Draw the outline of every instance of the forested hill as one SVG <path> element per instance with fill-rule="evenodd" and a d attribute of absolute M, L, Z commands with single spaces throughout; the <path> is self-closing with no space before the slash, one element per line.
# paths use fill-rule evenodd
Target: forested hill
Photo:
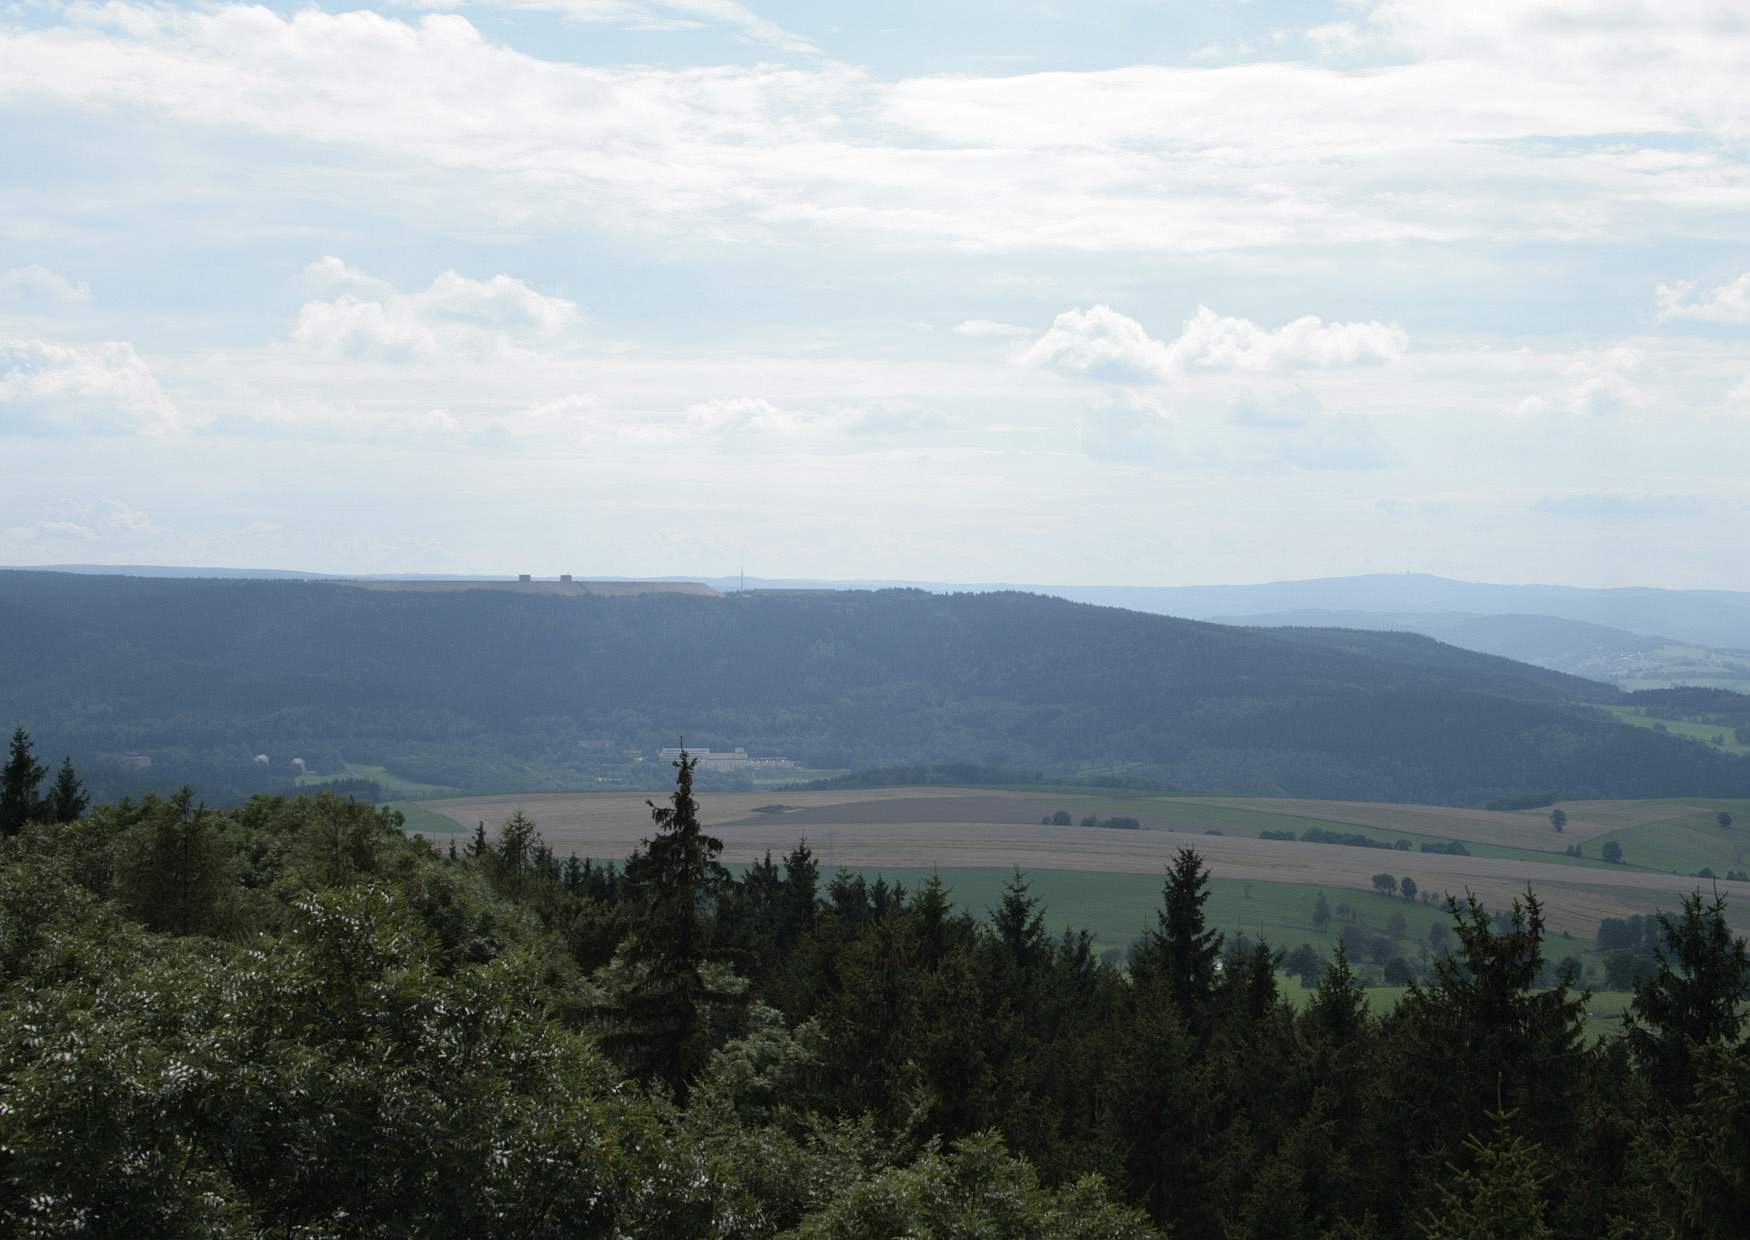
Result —
<path fill-rule="evenodd" d="M 756 592 L 738 597 L 540 598 L 498 591 L 410 595 L 313 582 L 153 579 L 0 572 L 0 722 L 26 724 L 45 754 L 71 753 L 102 787 L 108 754 L 150 754 L 152 783 L 188 776 L 214 794 L 246 789 L 252 754 L 383 764 L 409 777 L 466 789 L 579 783 L 579 743 L 650 749 L 683 734 L 694 746 L 738 746 L 838 768 L 961 761 L 1069 775 L 1100 764 L 1135 763 L 1128 773 L 1201 790 L 1473 804 L 1529 792 L 1605 797 L 1750 794 L 1750 763 L 1671 736 L 1619 726 L 1584 705 L 1617 698 L 1608 687 L 1401 634 L 1279 633 L 1206 624 L 1015 593 L 940 595 L 917 592 Z"/>

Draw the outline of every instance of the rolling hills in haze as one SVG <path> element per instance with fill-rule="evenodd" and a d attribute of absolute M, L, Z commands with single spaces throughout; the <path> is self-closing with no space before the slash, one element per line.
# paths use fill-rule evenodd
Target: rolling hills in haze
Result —
<path fill-rule="evenodd" d="M 965 761 L 1071 777 L 1096 767 L 1183 788 L 1225 792 L 1473 804 L 1529 792 L 1605 797 L 1750 794 L 1750 763 L 1688 740 L 1620 725 L 1591 707 L 1631 701 L 1613 687 L 1399 633 L 1235 628 L 1016 593 L 754 591 L 739 597 L 546 598 L 493 589 L 437 594 L 367 591 L 325 582 L 138 578 L 0 572 L 0 721 L 25 723 L 49 756 L 69 752 L 101 782 L 121 753 L 150 756 L 152 785 L 186 777 L 217 798 L 253 789 L 252 756 L 302 754 L 316 766 L 373 762 L 412 779 L 465 790 L 587 785 L 592 753 L 651 750 L 684 734 L 691 745 L 785 755 L 822 768 Z"/>

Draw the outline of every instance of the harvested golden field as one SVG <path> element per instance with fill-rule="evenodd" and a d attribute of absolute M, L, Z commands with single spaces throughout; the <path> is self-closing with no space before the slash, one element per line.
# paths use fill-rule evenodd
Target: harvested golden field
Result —
<path fill-rule="evenodd" d="M 1460 825 L 1506 842 L 1506 830 L 1487 821 L 1515 816 L 1428 807 L 1325 802 L 1106 796 L 965 788 L 895 789 L 704 795 L 703 819 L 725 842 L 723 861 L 734 865 L 784 853 L 805 837 L 827 868 L 882 869 L 1010 867 L 1158 875 L 1178 848 L 1197 848 L 1216 877 L 1268 883 L 1312 883 L 1369 890 L 1374 873 L 1413 876 L 1424 891 L 1474 892 L 1492 907 L 1503 907 L 1530 883 L 1546 901 L 1552 929 L 1590 936 L 1603 916 L 1624 916 L 1673 905 L 1697 880 L 1615 866 L 1574 864 L 1557 855 L 1547 862 L 1523 856 L 1461 856 L 1258 839 L 1254 828 L 1241 835 L 1233 823 L 1300 819 L 1366 825 L 1425 823 L 1425 833 L 1458 839 Z M 533 817 L 557 853 L 622 858 L 651 833 L 650 812 L 643 795 L 607 793 L 478 797 L 421 802 L 466 830 L 483 820 L 490 830 L 519 808 Z M 1041 826 L 1040 815 L 1097 803 L 1119 804 L 1144 823 L 1144 830 Z M 1750 883 L 1719 883 L 1733 898 L 1734 919 L 1750 925 Z M 1197 828 L 1200 808 L 1228 825 Z M 754 812 L 780 802 L 784 812 Z"/>

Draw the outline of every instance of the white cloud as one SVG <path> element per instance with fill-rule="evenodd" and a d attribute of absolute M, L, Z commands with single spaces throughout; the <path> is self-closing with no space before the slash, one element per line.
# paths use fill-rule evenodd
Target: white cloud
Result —
<path fill-rule="evenodd" d="M 1658 286 L 1654 294 L 1660 320 L 1685 319 L 1724 324 L 1750 324 L 1750 272 L 1745 272 L 1733 280 L 1712 289 L 1699 299 L 1691 298 L 1697 286 L 1691 281 Z"/>
<path fill-rule="evenodd" d="M 561 398 L 533 403 L 524 414 L 513 422 L 516 428 L 524 430 L 575 430 L 584 428 L 601 416 L 604 407 L 601 399 L 589 394 L 569 394 Z"/>
<path fill-rule="evenodd" d="M 1043 368 L 1118 383 L 1138 383 L 1165 380 L 1175 372 L 1174 356 L 1167 347 L 1150 336 L 1140 323 L 1106 306 L 1097 304 L 1085 312 L 1078 308 L 1058 314 L 1050 329 L 1015 359 L 1018 365 Z"/>
<path fill-rule="evenodd" d="M 708 400 L 690 405 L 685 411 L 686 427 L 692 432 L 712 435 L 793 437 L 806 436 L 886 437 L 931 429 L 940 424 L 940 418 L 932 412 L 903 403 L 881 402 L 841 405 L 817 411 L 788 408 L 760 397 L 738 397 Z"/>
<path fill-rule="evenodd" d="M 176 407 L 160 387 L 150 367 L 128 342 L 110 342 L 92 346 L 69 346 L 35 339 L 0 341 L 0 415 L 0 430 L 10 423 L 21 429 L 83 428 L 88 429 L 133 429 L 161 433 L 179 430 L 183 422 Z"/>
<path fill-rule="evenodd" d="M 1639 407 L 1645 403 L 1645 395 L 1631 377 L 1643 368 L 1643 357 L 1637 349 L 1619 345 L 1576 364 L 1571 370 L 1579 377 L 1567 392 L 1566 407 L 1570 413 L 1586 416 L 1606 416 Z"/>
<path fill-rule="evenodd" d="M 760 16 L 734 0 L 400 0 L 410 8 L 451 9 L 463 7 L 500 8 L 550 12 L 578 22 L 641 30 L 677 30 L 716 26 L 731 29 L 750 42 L 792 53 L 814 53 L 818 51 L 810 41 Z"/>
<path fill-rule="evenodd" d="M 686 409 L 687 424 L 691 429 L 708 433 L 720 433 L 747 430 L 776 431 L 789 434 L 807 428 L 809 420 L 806 415 L 786 410 L 763 398 L 739 397 L 717 399 L 695 403 Z"/>
<path fill-rule="evenodd" d="M 1009 338 L 1027 336 L 1031 330 L 1023 326 L 985 319 L 973 319 L 960 322 L 951 329 L 955 334 L 976 338 Z"/>
<path fill-rule="evenodd" d="M 1401 356 L 1408 350 L 1408 336 L 1399 325 L 1374 322 L 1324 324 L 1317 316 L 1304 316 L 1274 330 L 1263 328 L 1246 319 L 1222 316 L 1201 305 L 1175 340 L 1166 344 L 1150 336 L 1140 323 L 1106 306 L 1098 304 L 1087 311 L 1073 309 L 1058 316 L 1049 330 L 1016 358 L 1019 365 L 1046 368 L 1112 382 L 1135 383 L 1164 381 L 1193 370 L 1268 373 L 1310 368 L 1325 369 L 1388 362 Z"/>
<path fill-rule="evenodd" d="M 306 302 L 291 337 L 298 347 L 333 356 L 374 356 L 402 360 L 431 360 L 456 354 L 503 355 L 522 347 L 556 342 L 579 321 L 578 307 L 567 299 L 539 293 L 520 280 L 502 273 L 481 281 L 445 271 L 427 289 L 405 294 L 334 259 L 326 258 L 313 265 L 309 272 L 349 288 L 371 287 L 372 295 L 344 293 L 332 300 Z"/>
<path fill-rule="evenodd" d="M 1197 369 L 1265 372 L 1306 368 L 1322 369 L 1390 362 L 1408 350 L 1408 335 L 1396 323 L 1365 322 L 1324 324 L 1317 316 L 1305 315 L 1273 331 L 1261 328 L 1249 320 L 1220 316 L 1202 305 L 1170 349 L 1181 365 Z"/>
<path fill-rule="evenodd" d="M 1750 403 L 1750 375 L 1746 375 L 1745 379 L 1728 393 L 1726 398 L 1729 403 Z"/>
<path fill-rule="evenodd" d="M 159 525 L 145 512 L 128 502 L 106 499 L 93 502 L 68 502 L 55 505 L 38 518 L 22 525 L 0 529 L 0 541 L 51 550 L 64 544 L 102 541 L 139 546 L 142 542 L 170 532 Z"/>
<path fill-rule="evenodd" d="M 1550 57 L 1557 17 L 1521 22 L 1502 3 L 1441 27 L 1445 5 L 1377 5 L 1362 24 L 1408 49 L 1405 62 L 1351 69 L 1284 63 L 1210 67 L 1145 66 L 1098 72 L 912 78 L 889 84 L 840 63 L 673 69 L 562 64 L 495 45 L 455 13 L 401 23 L 367 11 L 276 13 L 261 7 L 68 6 L 63 25 L 0 31 L 0 104 L 179 124 L 196 133 L 241 133 L 284 141 L 259 143 L 249 176 L 267 192 L 303 190 L 317 171 L 367 207 L 420 225 L 563 235 L 581 224 L 612 230 L 779 240 L 848 234 L 933 249 L 1199 253 L 1384 242 L 1667 236 L 1678 226 L 1733 239 L 1750 234 L 1750 187 L 1739 137 L 1750 134 L 1750 40 L 1714 34 L 1731 10 L 1697 2 L 1581 23 L 1574 56 Z M 687 20 L 731 21 L 740 6 L 702 2 L 664 10 Z M 385 175 L 421 192 L 382 194 Z"/>
<path fill-rule="evenodd" d="M 90 286 L 82 281 L 74 281 L 63 275 L 40 265 L 32 264 L 0 272 L 0 300 L 41 301 L 69 304 L 90 301 Z"/>
<path fill-rule="evenodd" d="M 321 292 L 346 292 L 375 297 L 393 294 L 395 290 L 392 283 L 355 268 L 338 257 L 324 256 L 308 265 L 300 275 L 305 286 Z"/>

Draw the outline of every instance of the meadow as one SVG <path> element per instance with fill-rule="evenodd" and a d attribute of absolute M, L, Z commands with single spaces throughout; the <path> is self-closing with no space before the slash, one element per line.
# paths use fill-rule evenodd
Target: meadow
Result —
<path fill-rule="evenodd" d="M 387 793 L 403 798 L 422 798 L 441 797 L 455 790 L 443 785 L 415 781 L 396 774 L 381 765 L 347 763 L 339 772 L 309 773 L 296 777 L 295 784 L 301 788 L 319 789 L 322 785 L 341 780 L 356 779 L 374 782 Z"/>
<path fill-rule="evenodd" d="M 1569 936 L 1578 955 L 1591 944 L 1600 920 L 1671 908 L 1699 883 L 1687 874 L 1704 863 L 1725 874 L 1721 858 L 1750 844 L 1750 805 L 1721 801 L 1735 816 L 1730 831 L 1711 826 L 1714 802 L 1643 801 L 1567 803 L 1567 830 L 1553 832 L 1548 809 L 1503 813 L 1432 806 L 1293 800 L 1165 796 L 1121 790 L 933 787 L 708 794 L 701 798 L 703 819 L 725 842 L 723 861 L 734 866 L 785 853 L 805 838 L 827 873 L 840 867 L 913 885 L 932 870 L 941 871 L 963 907 L 980 914 L 998 901 L 1002 882 L 1020 867 L 1045 905 L 1052 928 L 1088 928 L 1102 948 L 1126 945 L 1158 908 L 1160 876 L 1178 848 L 1197 848 L 1214 876 L 1210 924 L 1292 947 L 1304 941 L 1327 947 L 1340 928 L 1336 919 L 1320 933 L 1311 923 L 1315 893 L 1354 909 L 1368 930 L 1383 931 L 1396 911 L 1407 921 L 1400 954 L 1413 955 L 1430 922 L 1446 919 L 1439 905 L 1375 893 L 1373 875 L 1409 876 L 1437 900 L 1473 892 L 1490 908 L 1504 908 L 1530 884 L 1543 900 L 1552 936 Z M 650 812 L 643 795 L 619 792 L 450 798 L 410 802 L 409 828 L 429 835 L 494 827 L 519 809 L 532 816 L 557 854 L 621 860 L 651 833 Z M 1310 826 L 1389 840 L 1464 841 L 1470 856 L 1260 838 L 1259 831 L 1304 831 Z M 1045 826 L 1039 822 L 1060 809 L 1080 818 L 1134 817 L 1138 830 Z M 1735 925 L 1750 926 L 1750 883 L 1721 882 Z M 1629 864 L 1607 865 L 1597 855 L 1606 839 L 1622 840 Z M 1582 845 L 1581 859 L 1563 855 L 1570 843 Z"/>
<path fill-rule="evenodd" d="M 1643 706 L 1610 706 L 1601 708 L 1622 723 L 1651 730 L 1660 730 L 1697 741 L 1728 753 L 1743 754 L 1750 753 L 1750 747 L 1738 742 L 1733 727 L 1718 724 L 1687 720 L 1658 719 L 1649 716 Z M 1736 685 L 1727 683 L 1713 687 L 1736 688 Z"/>

